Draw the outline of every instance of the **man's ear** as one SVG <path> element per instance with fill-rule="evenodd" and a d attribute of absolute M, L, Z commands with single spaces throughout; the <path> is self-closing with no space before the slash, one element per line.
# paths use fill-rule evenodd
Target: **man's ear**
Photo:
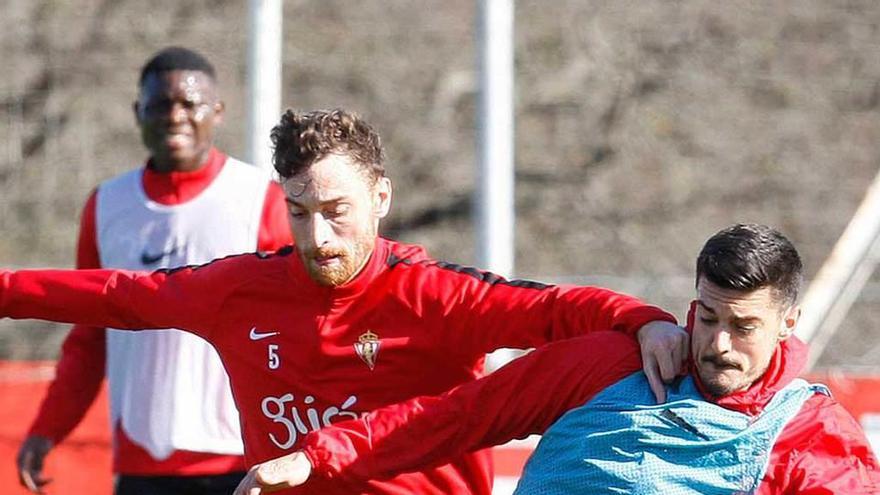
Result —
<path fill-rule="evenodd" d="M 136 122 L 139 126 L 141 122 L 141 119 L 140 104 L 138 100 L 135 100 L 132 104 L 132 108 L 136 121 Z"/>
<path fill-rule="evenodd" d="M 794 305 L 786 311 L 780 326 L 779 339 L 780 341 L 785 340 L 793 334 L 795 330 L 801 314 L 801 309 L 798 305 Z"/>
<path fill-rule="evenodd" d="M 225 103 L 221 100 L 216 101 L 213 106 L 214 114 L 214 124 L 217 125 L 222 124 L 224 120 L 225 110 Z"/>
<path fill-rule="evenodd" d="M 387 216 L 390 210 L 392 194 L 392 189 L 391 180 L 386 177 L 380 177 L 375 185 L 374 194 L 374 213 L 377 218 L 383 218 Z"/>

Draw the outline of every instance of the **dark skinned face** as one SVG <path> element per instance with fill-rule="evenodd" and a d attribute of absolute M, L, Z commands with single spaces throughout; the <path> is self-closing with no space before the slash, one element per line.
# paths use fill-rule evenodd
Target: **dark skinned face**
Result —
<path fill-rule="evenodd" d="M 195 171 L 205 162 L 213 144 L 215 126 L 222 122 L 224 105 L 217 97 L 215 84 L 209 75 L 199 71 L 176 70 L 148 75 L 143 82 L 138 99 L 133 106 L 143 142 L 150 153 L 154 169 L 159 172 L 184 171 Z"/>

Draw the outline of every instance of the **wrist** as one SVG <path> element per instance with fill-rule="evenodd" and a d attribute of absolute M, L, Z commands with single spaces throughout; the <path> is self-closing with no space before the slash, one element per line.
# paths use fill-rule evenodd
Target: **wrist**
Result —
<path fill-rule="evenodd" d="M 313 470 L 313 466 L 309 458 L 305 454 L 305 453 L 301 451 L 294 454 L 293 463 L 293 473 L 292 486 L 300 485 L 306 482 L 309 478 Z"/>

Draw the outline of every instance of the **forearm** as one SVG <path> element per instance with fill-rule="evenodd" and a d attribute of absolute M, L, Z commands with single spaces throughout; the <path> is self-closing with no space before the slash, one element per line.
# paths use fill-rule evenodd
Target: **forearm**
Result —
<path fill-rule="evenodd" d="M 354 480 L 381 479 L 441 464 L 464 453 L 542 432 L 568 410 L 583 404 L 604 387 L 637 370 L 639 366 L 638 349 L 633 340 L 619 334 L 605 332 L 549 345 L 513 362 L 485 378 L 464 384 L 441 396 L 418 398 L 374 411 L 357 420 L 342 422 L 306 436 L 303 450 L 314 466 L 314 475 L 330 478 L 341 477 Z"/>
<path fill-rule="evenodd" d="M 130 272 L 103 270 L 23 270 L 16 272 L 6 272 L 0 275 L 0 316 L 16 319 L 28 318 L 70 323 L 77 323 L 103 327 L 131 328 L 148 327 L 152 324 L 141 317 L 131 308 L 126 308 L 125 286 L 138 275 Z"/>
<path fill-rule="evenodd" d="M 634 337 L 639 329 L 646 324 L 653 321 L 667 321 L 676 324 L 676 318 L 669 313 L 655 306 L 649 305 L 633 296 L 598 287 L 568 287 L 563 289 L 555 304 L 554 319 L 550 339 L 555 340 L 569 338 L 597 331 L 611 330 L 625 333 Z"/>
<path fill-rule="evenodd" d="M 500 286 L 486 291 L 470 313 L 465 316 L 457 332 L 467 343 L 456 347 L 468 348 L 473 339 L 484 339 L 475 345 L 487 352 L 502 347 L 537 347 L 547 343 L 585 335 L 599 331 L 618 331 L 634 338 L 642 326 L 652 321 L 676 321 L 674 316 L 656 307 L 647 304 L 634 297 L 597 287 L 561 287 L 551 286 L 545 289 L 522 289 Z"/>
<path fill-rule="evenodd" d="M 97 396 L 105 373 L 106 344 L 104 328 L 77 326 L 71 330 L 63 345 L 55 376 L 46 393 L 37 416 L 28 433 L 48 438 L 57 445 L 77 426 Z"/>
<path fill-rule="evenodd" d="M 187 288 L 183 277 L 194 269 L 184 269 L 175 273 L 176 281 L 169 283 L 170 275 L 161 271 L 150 273 L 103 270 L 26 270 L 15 272 L 0 272 L 0 317 L 19 319 L 29 318 L 123 329 L 167 328 L 193 329 L 207 327 L 217 314 L 212 291 L 210 300 L 196 285 Z"/>

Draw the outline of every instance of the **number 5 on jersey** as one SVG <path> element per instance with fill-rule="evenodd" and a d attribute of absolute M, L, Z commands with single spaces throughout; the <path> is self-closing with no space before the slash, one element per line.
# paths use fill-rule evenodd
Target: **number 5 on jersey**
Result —
<path fill-rule="evenodd" d="M 278 354 L 279 344 L 268 344 L 267 348 L 268 350 L 268 368 L 272 370 L 277 370 L 280 366 L 280 357 Z"/>

